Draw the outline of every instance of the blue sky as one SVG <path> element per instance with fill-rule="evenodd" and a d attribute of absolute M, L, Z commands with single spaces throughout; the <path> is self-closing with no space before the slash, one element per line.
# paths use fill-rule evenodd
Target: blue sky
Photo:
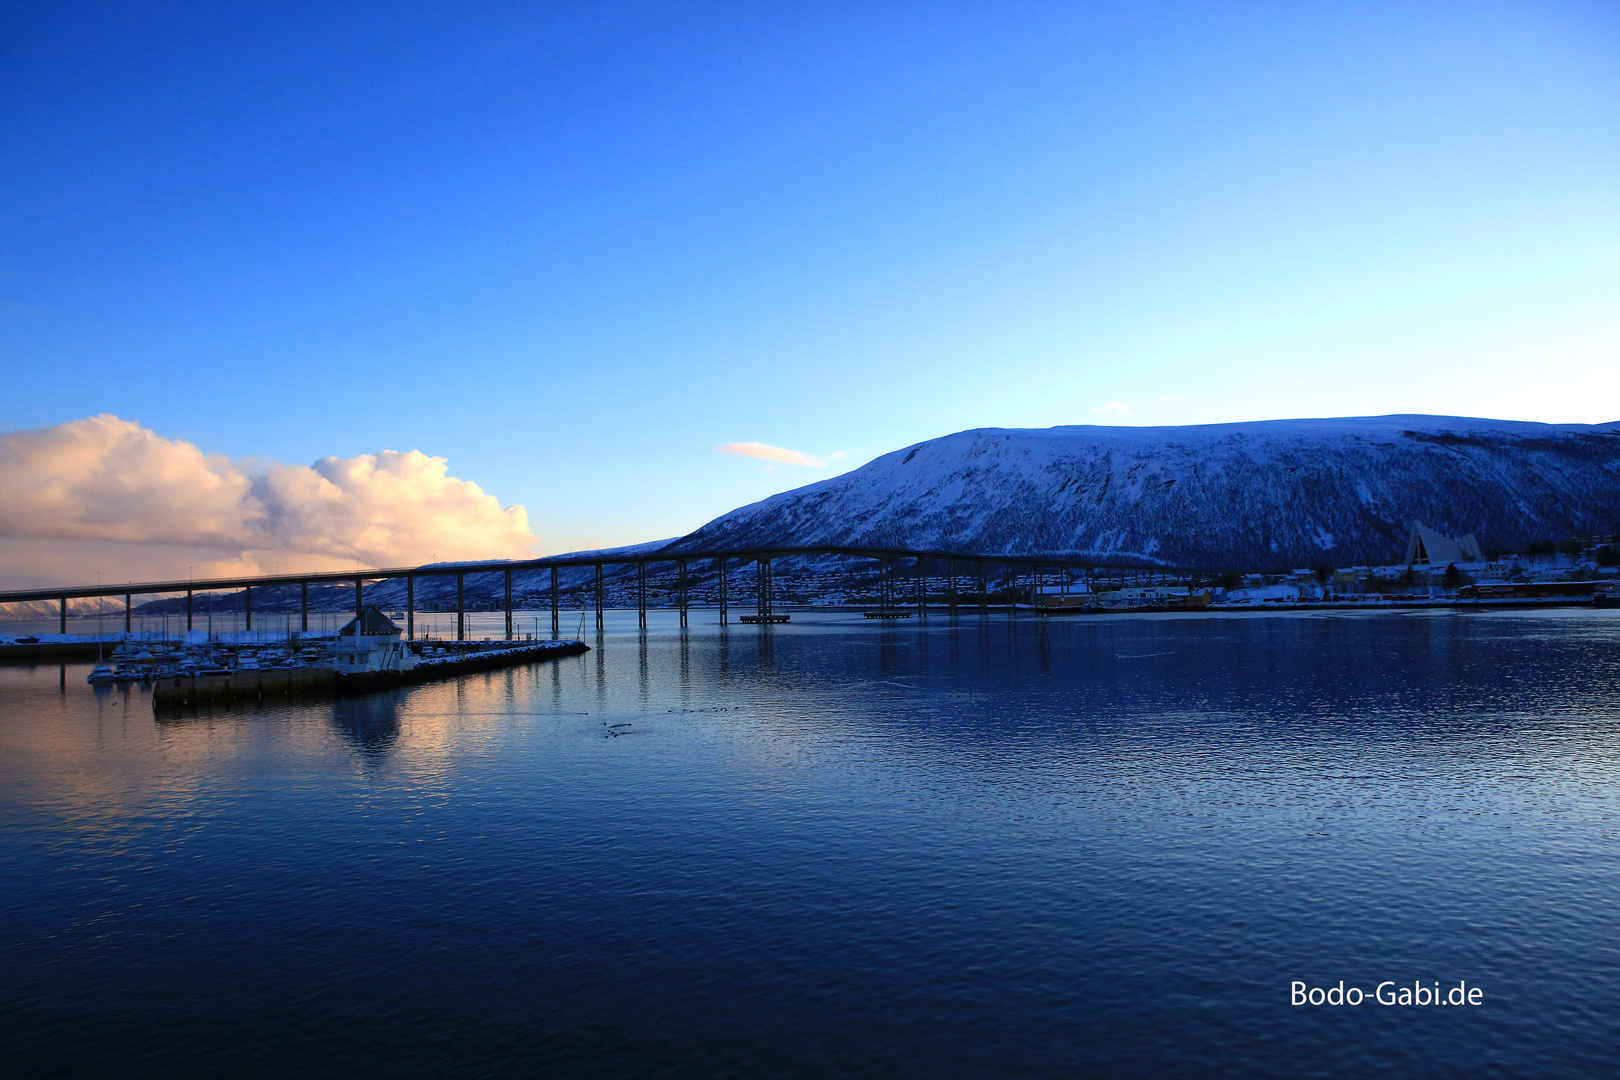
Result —
<path fill-rule="evenodd" d="M 677 535 L 734 506 L 823 477 L 905 444 L 966 427 L 1186 423 L 1414 410 L 1582 423 L 1620 419 L 1620 10 L 1606 3 L 1098 4 L 51 4 L 0 8 L 0 430 L 41 428 L 107 411 L 215 454 L 302 464 L 388 449 L 448 457 L 451 472 L 528 511 L 543 552 Z M 792 449 L 825 465 L 798 466 L 718 453 L 716 445 L 751 442 Z"/>

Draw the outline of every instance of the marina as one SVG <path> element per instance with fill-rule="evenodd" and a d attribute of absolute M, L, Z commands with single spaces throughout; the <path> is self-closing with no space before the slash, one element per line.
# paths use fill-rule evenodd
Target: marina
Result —
<path fill-rule="evenodd" d="M 285 640 L 256 641 L 256 635 L 232 634 L 197 642 L 183 638 L 132 636 L 76 642 L 26 641 L 0 647 L 0 663 L 9 648 L 19 652 L 11 661 L 26 663 L 92 653 L 98 658 L 84 680 L 96 690 L 134 683 L 151 687 L 153 709 L 176 708 L 204 703 L 284 697 L 363 693 L 515 665 L 539 662 L 589 651 L 583 640 L 402 640 L 400 628 L 378 609 L 370 608 L 331 637 L 288 636 Z"/>

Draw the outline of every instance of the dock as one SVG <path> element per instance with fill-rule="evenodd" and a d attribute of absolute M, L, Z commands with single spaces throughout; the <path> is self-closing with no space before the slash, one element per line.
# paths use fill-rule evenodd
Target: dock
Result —
<path fill-rule="evenodd" d="M 500 643 L 494 648 L 463 651 L 449 656 L 423 658 L 407 670 L 339 673 L 328 667 L 284 668 L 234 670 L 227 674 L 161 678 L 154 682 L 152 700 L 154 709 L 227 701 L 302 696 L 329 696 L 377 691 L 585 653 L 590 649 L 583 641 L 551 641 Z"/>

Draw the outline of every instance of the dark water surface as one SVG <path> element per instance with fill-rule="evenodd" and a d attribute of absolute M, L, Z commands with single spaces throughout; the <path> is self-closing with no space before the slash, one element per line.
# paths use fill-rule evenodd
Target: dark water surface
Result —
<path fill-rule="evenodd" d="M 1620 998 L 1620 612 L 1103 618 L 1014 623 L 1002 617 L 883 627 L 845 617 L 796 615 L 792 627 L 613 630 L 591 655 L 366 698 L 247 707 L 155 720 L 143 692 L 92 693 L 82 665 L 0 669 L 0 1059 L 8 1075 L 639 1076 L 1584 1076 L 1613 1075 Z M 1476 1007 L 1291 1006 L 1290 984 L 1338 985 L 1369 992 L 1381 981 L 1482 987 Z"/>

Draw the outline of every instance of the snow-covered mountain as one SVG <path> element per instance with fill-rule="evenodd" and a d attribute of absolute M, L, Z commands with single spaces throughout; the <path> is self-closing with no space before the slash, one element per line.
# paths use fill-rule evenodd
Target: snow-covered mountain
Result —
<path fill-rule="evenodd" d="M 124 611 L 124 601 L 122 597 L 92 597 L 88 598 L 76 598 L 69 601 L 68 607 L 70 616 L 88 616 L 97 615 L 121 617 Z M 6 617 L 10 619 L 56 619 L 59 614 L 58 602 L 53 600 L 14 602 L 5 606 Z"/>
<path fill-rule="evenodd" d="M 1415 415 L 1170 427 L 1065 426 L 1048 429 L 974 429 L 923 442 L 879 458 L 856 470 L 731 511 L 670 546 L 670 551 L 769 546 L 853 545 L 983 553 L 1066 555 L 1111 562 L 1254 569 L 1398 562 L 1414 518 L 1451 535 L 1474 533 L 1485 549 L 1517 550 L 1530 541 L 1620 530 L 1620 423 L 1590 426 Z"/>

